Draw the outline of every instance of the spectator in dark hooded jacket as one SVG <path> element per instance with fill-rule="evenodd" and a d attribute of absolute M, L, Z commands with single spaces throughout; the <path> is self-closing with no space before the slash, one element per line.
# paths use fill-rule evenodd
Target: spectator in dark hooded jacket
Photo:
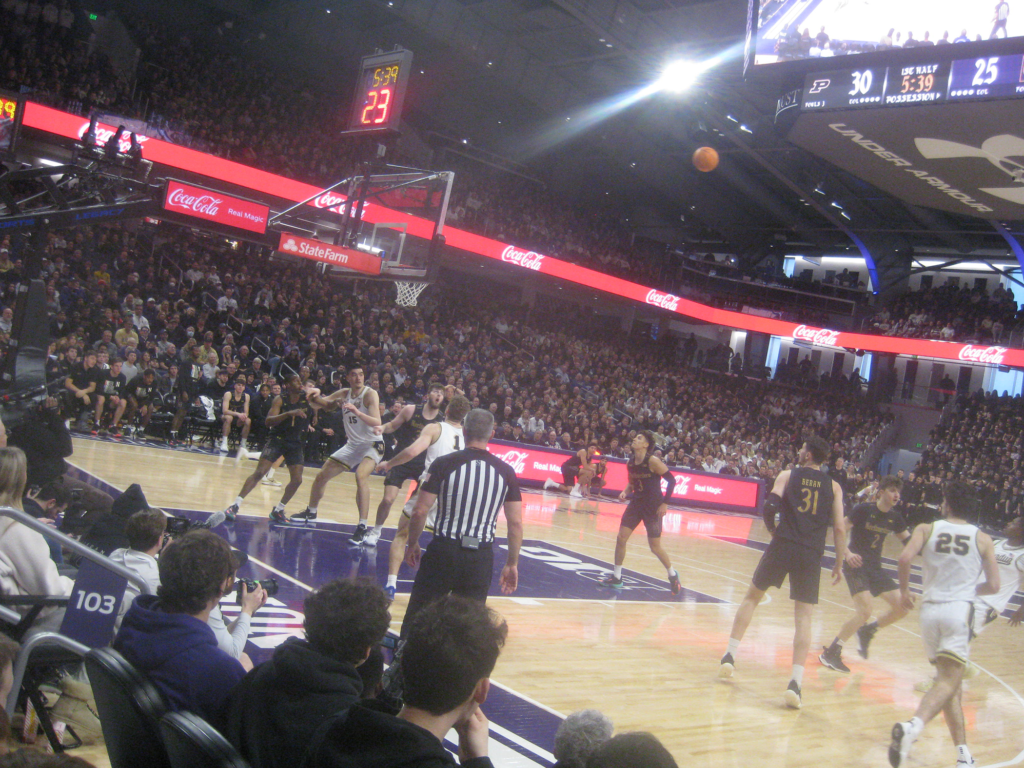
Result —
<path fill-rule="evenodd" d="M 297 755 L 302 755 L 319 727 L 328 717 L 346 709 L 360 699 L 363 683 L 358 669 L 383 637 L 390 623 L 387 598 L 380 586 L 369 581 L 336 580 L 326 584 L 306 598 L 304 606 L 306 639 L 291 638 L 277 648 L 270 660 L 250 672 L 234 691 L 229 702 L 227 736 L 249 762 L 262 768 L 293 768 Z"/>

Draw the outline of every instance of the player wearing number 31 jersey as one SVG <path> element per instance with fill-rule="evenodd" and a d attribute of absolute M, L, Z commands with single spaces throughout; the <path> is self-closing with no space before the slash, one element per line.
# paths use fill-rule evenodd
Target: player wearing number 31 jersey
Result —
<path fill-rule="evenodd" d="M 788 575 L 790 582 L 790 596 L 795 604 L 795 625 L 792 676 L 783 697 L 790 708 L 801 708 L 801 689 L 805 660 L 810 647 L 813 609 L 818 600 L 821 564 L 828 528 L 832 527 L 837 560 L 832 571 L 833 583 L 837 584 L 841 578 L 841 566 L 846 553 L 841 486 L 819 468 L 829 455 L 829 444 L 819 437 L 813 437 L 804 442 L 799 455 L 801 467 L 780 472 L 764 506 L 765 524 L 773 537 L 753 575 L 752 581 L 735 617 L 727 651 L 721 660 L 719 677 L 732 678 L 738 648 L 755 610 L 769 587 L 780 587 Z M 780 517 L 776 528 L 776 513 Z"/>
<path fill-rule="evenodd" d="M 472 406 L 464 395 L 456 395 L 451 400 L 446 410 L 444 422 L 427 424 L 414 442 L 390 460 L 379 464 L 379 468 L 387 472 L 412 460 L 425 452 L 424 470 L 419 481 L 428 473 L 433 462 L 440 457 L 466 448 L 462 430 L 462 422 Z M 389 571 L 386 589 L 388 596 L 393 600 L 397 585 L 397 575 L 402 562 L 405 557 L 409 523 L 419 492 L 419 487 L 404 508 L 389 553 Z M 433 530 L 434 517 L 436 510 L 436 501 L 428 515 L 427 528 Z"/>

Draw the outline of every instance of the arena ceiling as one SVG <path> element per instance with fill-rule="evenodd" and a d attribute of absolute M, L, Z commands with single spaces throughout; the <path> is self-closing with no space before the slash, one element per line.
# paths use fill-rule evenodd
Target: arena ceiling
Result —
<path fill-rule="evenodd" d="M 905 204 L 786 141 L 774 124 L 777 97 L 798 84 L 777 79 L 743 80 L 742 50 L 746 21 L 745 0 L 189 0 L 176 0 L 190 9 L 177 20 L 231 22 L 230 32 L 249 54 L 287 68 L 303 68 L 347 104 L 360 55 L 399 45 L 414 51 L 414 75 L 406 105 L 408 120 L 423 134 L 455 151 L 490 153 L 518 162 L 579 204 L 613 210 L 649 236 L 700 250 L 733 251 L 750 260 L 786 253 L 857 255 L 853 234 L 872 252 L 885 283 L 907 273 L 913 253 L 946 253 L 951 261 L 969 256 L 1016 264 L 1005 239 L 989 222 Z M 724 59 L 685 95 L 656 94 L 621 108 L 623 98 L 657 79 L 665 62 L 678 58 L 705 60 L 714 55 Z M 706 143 L 718 148 L 722 161 L 713 173 L 698 173 L 690 162 L 693 150 Z"/>

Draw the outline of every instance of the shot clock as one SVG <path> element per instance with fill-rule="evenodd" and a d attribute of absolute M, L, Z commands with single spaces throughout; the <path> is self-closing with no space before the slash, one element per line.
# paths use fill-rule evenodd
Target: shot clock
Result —
<path fill-rule="evenodd" d="M 397 49 L 391 52 L 373 54 L 362 59 L 347 133 L 383 132 L 397 130 L 400 120 L 412 63 L 412 51 Z"/>

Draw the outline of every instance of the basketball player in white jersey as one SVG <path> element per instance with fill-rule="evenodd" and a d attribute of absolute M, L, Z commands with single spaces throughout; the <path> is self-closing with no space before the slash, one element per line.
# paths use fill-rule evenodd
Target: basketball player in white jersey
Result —
<path fill-rule="evenodd" d="M 357 488 L 356 497 L 359 519 L 359 524 L 351 540 L 354 544 L 361 542 L 367 531 L 370 494 L 369 479 L 377 464 L 384 454 L 384 439 L 372 429 L 381 424 L 378 393 L 365 385 L 363 368 L 355 367 L 347 371 L 346 378 L 350 386 L 325 397 L 318 394 L 312 396 L 311 402 L 328 411 L 340 408 L 345 412 L 344 425 L 347 441 L 340 449 L 331 455 L 313 482 L 307 508 L 301 513 L 290 517 L 293 522 L 307 522 L 317 519 L 317 507 L 324 494 L 328 482 L 343 471 L 354 470 Z"/>
<path fill-rule="evenodd" d="M 462 428 L 463 419 L 473 406 L 464 395 L 455 395 L 448 404 L 444 422 L 427 424 L 416 440 L 390 460 L 378 466 L 384 471 L 388 471 L 409 461 L 425 451 L 424 471 L 420 478 L 420 482 L 429 471 L 432 464 L 437 458 L 466 448 Z M 409 523 L 418 497 L 419 485 L 417 491 L 409 500 L 403 509 L 397 530 L 389 552 L 389 571 L 385 590 L 389 598 L 393 600 L 396 592 L 398 571 L 405 557 Z M 430 510 L 426 527 L 432 531 L 436 509 L 436 501 Z"/>
<path fill-rule="evenodd" d="M 911 562 L 920 553 L 923 558 L 923 588 L 920 621 L 922 636 L 930 661 L 936 666 L 937 674 L 935 683 L 922 699 L 915 714 L 909 721 L 893 725 L 889 756 L 890 765 L 897 768 L 905 762 L 911 746 L 928 722 L 942 710 L 957 751 L 957 768 L 967 768 L 975 764 L 967 745 L 961 698 L 962 677 L 969 657 L 969 648 L 976 598 L 998 594 L 1000 590 L 1000 576 L 992 539 L 966 520 L 976 504 L 973 489 L 963 481 L 951 481 L 945 485 L 941 511 L 943 518 L 933 523 L 918 525 L 899 558 L 898 571 L 902 604 L 909 610 L 914 606 L 914 598 L 910 591 Z"/>
<path fill-rule="evenodd" d="M 994 546 L 996 560 L 999 566 L 1000 578 L 1000 590 L 997 594 L 980 597 L 975 601 L 974 626 L 973 630 L 975 637 L 997 619 L 1007 607 L 1014 594 L 1024 586 L 1024 517 L 1017 517 L 1004 527 L 1003 532 L 1006 538 L 995 541 Z M 1024 618 L 1024 600 L 1009 619 L 1011 625 L 1018 626 Z"/>

